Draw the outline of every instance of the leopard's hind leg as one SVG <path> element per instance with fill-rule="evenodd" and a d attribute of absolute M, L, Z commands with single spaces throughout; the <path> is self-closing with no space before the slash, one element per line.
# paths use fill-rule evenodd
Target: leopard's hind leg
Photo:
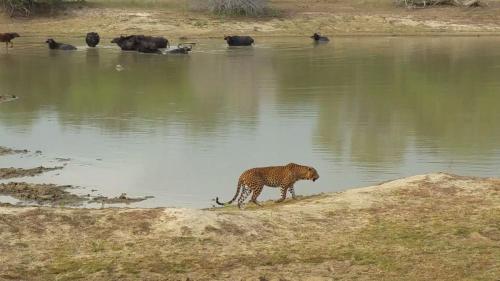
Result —
<path fill-rule="evenodd" d="M 241 192 L 240 196 L 238 200 L 238 207 L 241 209 L 243 205 L 243 204 L 246 199 L 250 194 L 252 190 L 247 186 L 243 186 L 243 188 Z"/>
<path fill-rule="evenodd" d="M 253 190 L 252 199 L 251 197 L 251 202 L 252 202 L 257 205 L 262 207 L 262 206 L 257 200 L 258 196 L 260 195 L 262 191 L 264 186 L 262 185 Z"/>

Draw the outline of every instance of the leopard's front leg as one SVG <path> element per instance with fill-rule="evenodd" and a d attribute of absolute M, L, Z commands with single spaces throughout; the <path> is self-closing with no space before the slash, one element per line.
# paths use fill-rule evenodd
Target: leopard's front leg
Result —
<path fill-rule="evenodd" d="M 275 203 L 279 203 L 284 201 L 286 199 L 287 191 L 289 188 L 289 186 L 283 186 L 279 189 L 281 189 L 281 198 L 279 200 L 275 201 Z"/>
<path fill-rule="evenodd" d="M 296 196 L 294 189 L 294 186 L 291 186 L 288 190 L 292 196 L 293 199 L 297 199 Z"/>

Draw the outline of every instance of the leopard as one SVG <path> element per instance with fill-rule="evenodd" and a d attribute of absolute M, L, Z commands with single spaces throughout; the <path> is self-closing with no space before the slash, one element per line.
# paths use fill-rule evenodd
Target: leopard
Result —
<path fill-rule="evenodd" d="M 294 188 L 294 184 L 300 180 L 311 180 L 314 182 L 319 179 L 319 175 L 315 168 L 294 163 L 290 163 L 283 166 L 273 166 L 252 168 L 243 172 L 239 178 L 236 193 L 232 199 L 225 203 L 220 202 L 218 197 L 216 197 L 216 203 L 223 206 L 232 204 L 238 197 L 238 208 L 242 209 L 244 202 L 251 193 L 252 195 L 250 201 L 258 206 L 262 206 L 257 200 L 262 191 L 264 186 L 275 187 L 279 187 L 281 191 L 281 198 L 274 202 L 278 203 L 283 202 L 287 196 L 287 192 L 290 192 L 292 199 L 297 199 Z"/>

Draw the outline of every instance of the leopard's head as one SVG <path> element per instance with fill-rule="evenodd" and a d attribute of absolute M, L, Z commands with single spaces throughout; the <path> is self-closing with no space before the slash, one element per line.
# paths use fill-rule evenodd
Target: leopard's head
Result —
<path fill-rule="evenodd" d="M 291 163 L 286 166 L 288 167 L 292 169 L 293 169 L 296 174 L 300 179 L 316 181 L 318 178 L 319 180 L 319 175 L 315 168 L 307 166 L 300 165 L 293 163 Z"/>
<path fill-rule="evenodd" d="M 314 183 L 318 178 L 319 180 L 319 175 L 315 168 L 311 167 L 307 167 L 307 178 L 308 180 L 312 180 Z"/>

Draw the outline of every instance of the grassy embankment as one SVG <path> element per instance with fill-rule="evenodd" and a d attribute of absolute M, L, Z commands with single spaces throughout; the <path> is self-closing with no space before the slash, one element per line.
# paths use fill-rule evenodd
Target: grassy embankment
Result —
<path fill-rule="evenodd" d="M 208 210 L 178 209 L 77 209 L 3 206 L 0 210 L 0 280 L 188 280 L 333 280 L 430 280 L 497 280 L 500 273 L 500 180 L 463 177 L 445 174 L 431 174 L 398 180 L 371 187 L 308 197 L 282 204 L 266 203 L 264 208 L 249 207 L 243 212 L 231 207 Z"/>

